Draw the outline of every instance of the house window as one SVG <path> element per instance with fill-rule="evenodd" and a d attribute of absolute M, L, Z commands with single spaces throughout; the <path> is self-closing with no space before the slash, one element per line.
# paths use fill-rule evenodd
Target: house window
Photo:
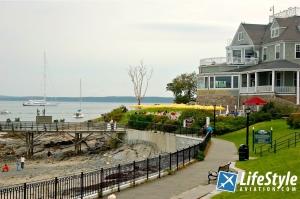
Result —
<path fill-rule="evenodd" d="M 216 77 L 215 80 L 215 88 L 231 88 L 231 76 L 218 76 L 220 77 Z"/>
<path fill-rule="evenodd" d="M 244 33 L 243 32 L 239 32 L 238 35 L 238 41 L 244 40 Z"/>
<path fill-rule="evenodd" d="M 294 79 L 293 83 L 295 83 L 292 85 L 296 87 L 297 85 L 297 72 L 294 72 Z"/>
<path fill-rule="evenodd" d="M 275 57 L 276 59 L 280 59 L 280 45 L 275 45 Z"/>
<path fill-rule="evenodd" d="M 265 46 L 263 49 L 263 61 L 266 61 L 267 59 L 267 48 Z"/>
<path fill-rule="evenodd" d="M 276 74 L 276 86 L 280 87 L 281 85 L 281 73 L 279 72 L 277 73 Z"/>
<path fill-rule="evenodd" d="M 210 88 L 214 88 L 214 77 L 210 77 Z"/>
<path fill-rule="evenodd" d="M 300 44 L 296 44 L 295 47 L 295 57 L 296 59 L 300 59 Z"/>
<path fill-rule="evenodd" d="M 238 88 L 238 76 L 233 76 L 233 88 Z"/>
<path fill-rule="evenodd" d="M 205 88 L 208 88 L 208 77 L 205 77 Z"/>
<path fill-rule="evenodd" d="M 247 74 L 242 74 L 242 87 L 247 87 Z"/>
<path fill-rule="evenodd" d="M 271 38 L 274 38 L 279 36 L 279 27 L 274 27 L 276 28 L 271 28 Z"/>

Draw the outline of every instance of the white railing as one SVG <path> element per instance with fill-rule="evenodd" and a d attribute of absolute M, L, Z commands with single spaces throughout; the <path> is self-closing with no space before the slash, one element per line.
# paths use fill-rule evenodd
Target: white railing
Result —
<path fill-rule="evenodd" d="M 255 93 L 255 87 L 248 87 L 248 93 Z"/>
<path fill-rule="evenodd" d="M 291 7 L 286 10 L 284 10 L 278 13 L 274 14 L 274 16 L 273 15 L 269 16 L 269 21 L 270 23 L 273 22 L 274 17 L 276 18 L 285 18 L 295 16 L 300 16 L 300 8 L 298 7 Z"/>
<path fill-rule="evenodd" d="M 247 93 L 247 87 L 240 87 L 240 93 Z"/>
<path fill-rule="evenodd" d="M 258 63 L 258 58 L 252 57 L 248 58 L 232 57 L 231 61 L 230 59 L 228 63 L 228 64 L 232 64 L 245 65 L 254 65 Z"/>
<path fill-rule="evenodd" d="M 207 66 L 219 64 L 226 63 L 226 57 L 211 57 L 213 58 L 209 58 L 201 59 L 200 62 L 200 66 Z"/>
<path fill-rule="evenodd" d="M 296 93 L 296 87 L 292 86 L 283 86 L 281 87 L 276 87 L 274 88 L 276 93 Z"/>
<path fill-rule="evenodd" d="M 272 86 L 270 85 L 266 86 L 257 86 L 257 90 L 255 91 L 260 92 L 272 92 Z"/>

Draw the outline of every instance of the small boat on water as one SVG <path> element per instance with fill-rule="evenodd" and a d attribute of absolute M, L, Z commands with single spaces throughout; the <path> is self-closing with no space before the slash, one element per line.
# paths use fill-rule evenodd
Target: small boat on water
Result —
<path fill-rule="evenodd" d="M 75 118 L 79 119 L 84 117 L 84 115 L 81 111 L 81 109 L 78 109 L 76 113 L 75 112 L 73 118 Z"/>
<path fill-rule="evenodd" d="M 0 114 L 3 115 L 9 114 L 12 113 L 7 110 L 2 110 L 1 109 Z"/>
<path fill-rule="evenodd" d="M 43 81 L 44 97 L 42 100 L 29 100 L 25 102 L 23 102 L 23 106 L 56 106 L 58 103 L 47 102 L 46 97 L 47 99 L 46 94 L 46 61 L 47 63 L 46 58 L 46 52 L 44 52 L 44 68 Z"/>
<path fill-rule="evenodd" d="M 23 102 L 23 106 L 55 106 L 58 104 L 56 103 L 52 103 L 48 102 L 45 100 L 28 100 L 27 102 Z"/>
<path fill-rule="evenodd" d="M 80 80 L 80 108 L 74 113 L 73 118 L 79 119 L 84 117 L 84 113 L 83 115 L 81 107 L 82 99 L 82 91 L 81 78 Z"/>

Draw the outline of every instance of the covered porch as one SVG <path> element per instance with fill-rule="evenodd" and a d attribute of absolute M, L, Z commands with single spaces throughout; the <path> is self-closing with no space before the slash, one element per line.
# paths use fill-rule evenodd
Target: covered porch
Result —
<path fill-rule="evenodd" d="M 241 73 L 240 76 L 240 94 L 265 94 L 290 95 L 297 95 L 297 104 L 299 104 L 299 70 L 264 70 L 262 71 L 257 71 Z"/>

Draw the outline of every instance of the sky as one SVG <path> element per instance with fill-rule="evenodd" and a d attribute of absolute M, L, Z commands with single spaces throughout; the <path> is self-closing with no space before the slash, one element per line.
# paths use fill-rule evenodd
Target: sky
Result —
<path fill-rule="evenodd" d="M 240 23 L 268 23 L 268 17 L 271 13 L 269 8 L 275 5 L 275 12 L 296 6 L 300 7 L 300 0 L 253 0 L 249 1 L 235 0 L 218 1 L 214 0 L 132 0 L 62 1 L 25 1 L 0 1 L 0 95 L 24 96 L 43 95 L 43 55 L 46 51 L 47 65 L 47 84 L 46 88 L 47 96 L 79 96 L 79 81 L 82 79 L 82 96 L 134 96 L 133 88 L 127 73 L 129 66 L 137 66 L 142 59 L 145 65 L 153 69 L 153 73 L 146 96 L 172 96 L 171 92 L 166 92 L 166 84 L 178 75 L 185 73 L 197 72 L 200 59 L 210 57 L 220 57 L 225 56 L 225 47 L 234 35 Z"/>

